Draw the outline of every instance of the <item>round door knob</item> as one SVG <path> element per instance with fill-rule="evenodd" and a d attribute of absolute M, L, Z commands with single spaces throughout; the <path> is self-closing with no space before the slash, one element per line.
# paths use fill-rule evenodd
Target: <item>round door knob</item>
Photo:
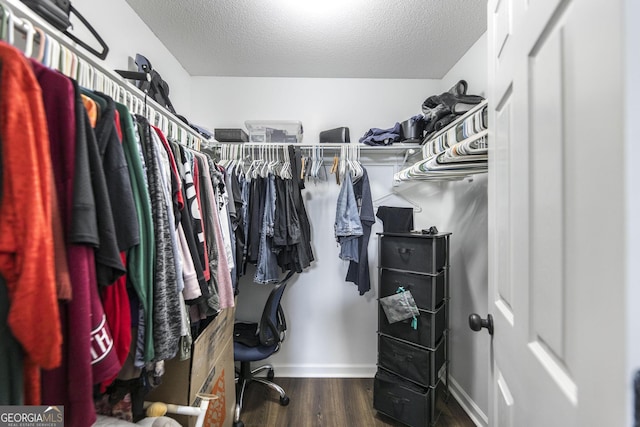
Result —
<path fill-rule="evenodd" d="M 487 328 L 490 335 L 493 335 L 494 330 L 493 325 L 493 318 L 491 314 L 487 314 L 487 319 L 482 319 L 478 314 L 474 313 L 469 316 L 469 327 L 474 331 L 479 331 L 483 328 Z"/>

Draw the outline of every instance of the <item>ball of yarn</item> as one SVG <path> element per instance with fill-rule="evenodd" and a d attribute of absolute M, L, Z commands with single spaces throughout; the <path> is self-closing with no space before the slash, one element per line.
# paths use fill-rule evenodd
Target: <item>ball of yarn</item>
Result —
<path fill-rule="evenodd" d="M 154 402 L 146 409 L 146 413 L 147 417 L 155 417 L 164 416 L 167 412 L 167 405 L 161 402 Z"/>

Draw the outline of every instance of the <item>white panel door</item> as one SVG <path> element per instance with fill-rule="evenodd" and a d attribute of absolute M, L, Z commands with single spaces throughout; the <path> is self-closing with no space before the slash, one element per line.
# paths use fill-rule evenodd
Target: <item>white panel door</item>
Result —
<path fill-rule="evenodd" d="M 489 85 L 491 148 L 489 174 L 489 310 L 494 322 L 490 361 L 490 425 L 500 427 L 621 426 L 624 418 L 623 323 L 623 194 L 622 113 L 620 35 L 621 9 L 620 0 L 488 0 Z"/>

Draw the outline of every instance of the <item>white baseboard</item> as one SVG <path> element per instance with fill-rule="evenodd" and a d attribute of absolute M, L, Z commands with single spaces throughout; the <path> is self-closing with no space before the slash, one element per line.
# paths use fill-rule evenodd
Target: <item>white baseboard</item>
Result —
<path fill-rule="evenodd" d="M 475 424 L 477 427 L 488 427 L 488 417 L 477 405 L 470 397 L 450 375 L 449 377 L 449 389 L 454 398 L 455 398 L 463 409 Z"/>
<path fill-rule="evenodd" d="M 277 377 L 300 378 L 374 378 L 376 371 L 376 365 L 289 365 L 273 364 Z"/>

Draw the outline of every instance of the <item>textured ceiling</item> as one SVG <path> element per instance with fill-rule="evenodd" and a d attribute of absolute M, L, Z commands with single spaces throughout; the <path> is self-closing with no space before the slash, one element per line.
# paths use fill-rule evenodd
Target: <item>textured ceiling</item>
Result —
<path fill-rule="evenodd" d="M 486 30 L 486 0 L 181 0 L 126 0 L 192 76 L 307 77 L 374 78 L 441 78 Z"/>

